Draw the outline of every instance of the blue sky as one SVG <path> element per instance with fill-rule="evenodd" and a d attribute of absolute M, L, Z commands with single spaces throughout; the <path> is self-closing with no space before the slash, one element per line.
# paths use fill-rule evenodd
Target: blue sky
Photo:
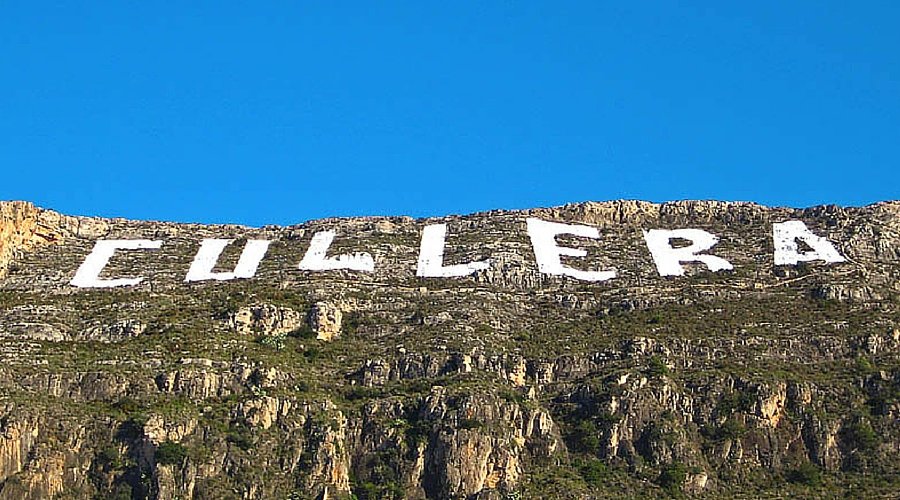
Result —
<path fill-rule="evenodd" d="M 658 201 L 688 198 L 746 200 L 775 205 L 860 204 L 900 197 L 900 1 L 613 2 L 431 2 L 3 2 L 0 6 L 0 199 L 26 199 L 67 213 L 185 221 L 287 224 L 327 216 L 402 214 L 422 216 L 624 198 Z"/>

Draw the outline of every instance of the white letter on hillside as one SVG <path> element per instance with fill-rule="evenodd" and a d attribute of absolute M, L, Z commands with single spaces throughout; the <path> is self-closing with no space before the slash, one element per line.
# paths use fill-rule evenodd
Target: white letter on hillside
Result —
<path fill-rule="evenodd" d="M 583 257 L 588 254 L 585 250 L 558 246 L 556 236 L 562 234 L 569 234 L 585 238 L 598 239 L 600 234 L 596 228 L 582 225 L 572 225 L 545 221 L 534 218 L 527 218 L 527 231 L 531 239 L 536 259 L 540 272 L 552 275 L 563 275 L 586 281 L 603 281 L 616 278 L 616 270 L 600 271 L 581 271 L 563 265 L 560 256 Z"/>
<path fill-rule="evenodd" d="M 92 251 L 78 269 L 70 284 L 80 288 L 107 288 L 138 285 L 145 278 L 117 279 L 102 279 L 98 277 L 117 250 L 159 249 L 163 242 L 150 240 L 103 240 L 97 241 Z"/>
<path fill-rule="evenodd" d="M 466 276 L 489 267 L 489 262 L 485 261 L 443 266 L 444 250 L 447 228 L 447 224 L 435 224 L 426 226 L 423 231 L 417 270 L 417 277 L 457 277 Z"/>
<path fill-rule="evenodd" d="M 328 230 L 316 233 L 313 237 L 309 248 L 299 266 L 301 270 L 317 271 L 347 269 L 352 270 L 370 272 L 374 271 L 374 261 L 372 256 L 367 253 L 344 254 L 329 258 L 326 254 L 335 237 L 335 231 Z"/>
<path fill-rule="evenodd" d="M 795 265 L 801 262 L 819 259 L 829 263 L 840 263 L 846 260 L 827 239 L 818 236 L 811 232 L 802 221 L 789 221 L 773 224 L 773 237 L 775 252 L 774 257 L 775 265 Z M 798 247 L 797 240 L 801 240 L 813 250 L 801 254 Z"/>
<path fill-rule="evenodd" d="M 236 266 L 233 272 L 212 272 L 225 248 L 236 240 L 230 239 L 204 239 L 194 259 L 185 279 L 185 282 L 212 280 L 226 281 L 238 278 L 252 278 L 256 273 L 259 265 L 266 253 L 271 242 L 267 240 L 248 240 Z"/>
<path fill-rule="evenodd" d="M 705 231 L 697 229 L 680 229 L 678 230 L 656 230 L 644 231 L 644 238 L 661 276 L 684 276 L 684 270 L 681 263 L 700 262 L 706 265 L 712 272 L 734 269 L 731 263 L 717 256 L 698 254 L 716 245 L 718 241 L 717 237 Z M 671 239 L 690 239 L 691 245 L 681 248 L 672 248 Z"/>

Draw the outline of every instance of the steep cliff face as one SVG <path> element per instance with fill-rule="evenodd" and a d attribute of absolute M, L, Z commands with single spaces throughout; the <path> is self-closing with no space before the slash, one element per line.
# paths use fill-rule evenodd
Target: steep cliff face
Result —
<path fill-rule="evenodd" d="M 37 245 L 53 241 L 57 239 L 53 231 L 40 232 L 39 220 L 44 212 L 38 209 L 34 205 L 24 202 L 1 202 L 0 207 L 0 276 L 4 276 L 11 261 L 18 255 L 33 248 Z"/>
<path fill-rule="evenodd" d="M 327 219 L 284 228 L 194 225 L 69 217 L 21 203 L 0 204 L 0 498 L 409 498 L 414 499 L 601 498 L 692 494 L 711 498 L 761 496 L 892 496 L 900 489 L 900 330 L 897 306 L 900 271 L 900 204 L 892 202 L 863 207 L 768 208 L 753 204 L 693 201 L 659 204 L 619 201 L 423 220 L 388 218 Z M 644 231 L 698 228 L 719 238 L 706 253 L 726 259 L 734 268 L 712 273 L 704 264 L 684 263 L 684 276 L 660 276 Z M 597 237 L 560 234 L 555 244 L 584 251 L 561 254 L 560 265 L 583 271 L 616 270 L 615 279 L 593 282 L 540 270 L 527 229 L 528 218 L 589 228 Z M 772 224 L 797 220 L 833 245 L 843 261 L 776 265 Z M 140 279 L 134 286 L 83 289 L 69 284 L 99 239 L 160 241 L 158 248 L 116 251 L 97 278 Z M 417 277 L 424 226 L 446 223 L 443 267 L 485 262 L 463 277 Z M 208 271 L 217 278 L 186 281 L 204 237 L 233 240 Z M 246 262 L 241 252 L 249 240 L 271 241 L 253 278 L 237 278 Z M 306 255 L 325 231 L 334 239 L 324 255 Z M 370 256 L 372 270 L 327 268 L 352 261 L 363 267 Z"/>

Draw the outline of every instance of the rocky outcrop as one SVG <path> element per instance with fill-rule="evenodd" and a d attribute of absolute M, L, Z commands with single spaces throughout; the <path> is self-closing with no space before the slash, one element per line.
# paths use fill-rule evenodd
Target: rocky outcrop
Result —
<path fill-rule="evenodd" d="M 260 335 L 285 335 L 298 331 L 304 324 L 304 315 L 288 307 L 280 307 L 269 304 L 261 304 L 252 306 L 240 308 L 229 317 L 229 323 L 236 332 L 247 335 L 253 334 Z"/>
<path fill-rule="evenodd" d="M 315 334 L 318 340 L 330 341 L 340 337 L 341 331 L 343 313 L 336 305 L 325 302 L 316 302 L 310 311 L 308 319 L 309 326 Z"/>
<path fill-rule="evenodd" d="M 37 423 L 26 420 L 22 421 L 15 421 L 5 420 L 0 429 L 0 482 L 20 472 L 24 469 L 27 457 L 33 448 L 37 440 L 39 427 Z M 5 408 L 4 415 L 10 410 Z"/>
<path fill-rule="evenodd" d="M 118 342 L 126 340 L 142 335 L 147 330 L 147 325 L 141 322 L 133 320 L 120 320 L 110 323 L 103 323 L 91 326 L 84 331 L 76 334 L 74 340 L 85 340 L 105 342 Z"/>
<path fill-rule="evenodd" d="M 424 474 L 422 480 L 426 495 L 430 498 L 467 497 L 491 490 L 511 492 L 518 486 L 529 451 L 536 457 L 549 458 L 564 449 L 552 419 L 545 411 L 525 411 L 516 403 L 478 395 L 450 397 L 438 386 L 427 399 L 419 417 L 429 421 L 437 421 L 426 451 Z"/>
<path fill-rule="evenodd" d="M 234 418 L 243 422 L 252 427 L 259 427 L 263 429 L 269 429 L 278 422 L 281 418 L 286 417 L 290 414 L 295 405 L 292 401 L 269 396 L 263 396 L 241 402 L 234 412 Z"/>
<path fill-rule="evenodd" d="M 18 255 L 33 248 L 38 245 L 55 242 L 60 238 L 55 228 L 47 227 L 44 220 L 44 212 L 33 205 L 25 202 L 1 202 L 0 207 L 0 276 L 4 275 L 11 261 Z"/>
<path fill-rule="evenodd" d="M 342 412 L 330 409 L 325 413 L 320 415 L 318 419 L 310 420 L 309 429 L 309 444 L 307 451 L 308 462 L 301 464 L 306 475 L 305 484 L 309 491 L 315 492 L 317 497 L 338 494 L 346 494 L 350 492 L 350 457 L 346 432 L 348 428 L 346 418 Z"/>
<path fill-rule="evenodd" d="M 280 381 L 286 379 L 285 375 L 274 368 L 268 368 L 242 363 L 231 363 L 215 362 L 208 359 L 201 358 L 197 359 L 180 359 L 181 368 L 161 373 L 154 378 L 159 391 L 199 400 L 216 397 L 224 397 L 249 391 L 274 387 Z"/>
<path fill-rule="evenodd" d="M 0 499 L 41 499 L 58 497 L 65 491 L 90 491 L 90 484 L 87 472 L 91 462 L 91 441 L 89 437 L 90 431 L 85 427 L 57 421 L 52 425 L 60 430 L 24 420 L 7 426 L 0 444 L 0 467 L 5 475 L 0 483 Z M 16 409 L 6 408 L 5 421 L 13 417 Z M 48 441 L 47 436 L 54 436 Z"/>

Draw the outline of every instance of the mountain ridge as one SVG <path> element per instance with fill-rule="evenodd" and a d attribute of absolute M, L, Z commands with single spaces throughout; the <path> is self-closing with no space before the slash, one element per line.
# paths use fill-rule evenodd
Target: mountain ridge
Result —
<path fill-rule="evenodd" d="M 464 213 L 450 213 L 442 215 L 415 216 L 400 214 L 343 216 L 314 218 L 288 224 L 269 223 L 258 225 L 225 222 L 221 223 L 211 223 L 192 221 L 181 221 L 157 219 L 139 219 L 121 216 L 117 217 L 83 214 L 67 214 L 62 211 L 48 207 L 43 207 L 31 201 L 25 200 L 0 200 L 0 206 L 24 206 L 39 212 L 51 212 L 64 216 L 79 219 L 97 219 L 121 221 L 139 221 L 151 223 L 192 225 L 215 226 L 236 226 L 251 229 L 260 229 L 268 227 L 292 227 L 313 222 L 352 219 L 410 219 L 419 221 L 423 220 L 456 217 L 478 216 L 496 213 L 525 212 L 536 210 L 560 209 L 579 206 L 632 204 L 662 207 L 668 205 L 700 204 L 749 206 L 772 209 L 803 211 L 833 207 L 843 209 L 867 209 L 885 206 L 900 205 L 900 200 L 884 200 L 860 205 L 820 204 L 806 206 L 770 205 L 753 201 L 734 201 L 718 199 L 681 199 L 662 202 L 656 202 L 640 199 L 621 198 L 608 200 L 586 200 L 542 207 L 520 208 L 492 208 Z"/>
<path fill-rule="evenodd" d="M 892 495 L 900 484 L 900 298 L 900 202 L 882 202 L 862 207 L 771 208 L 747 202 L 684 201 L 665 203 L 614 201 L 431 218 L 379 217 L 321 219 L 290 226 L 205 225 L 67 216 L 20 201 L 0 205 L 0 498 L 371 498 L 600 498 L 691 494 L 700 497 Z M 86 288 L 73 278 L 104 244 L 112 252 Z M 239 270 L 250 241 L 268 241 L 252 275 Z M 701 238 L 713 236 L 704 249 L 678 254 L 685 237 Z M 666 275 L 660 259 L 675 253 L 682 276 Z M 444 238 L 433 249 L 423 243 L 432 226 L 443 226 Z M 664 233 L 670 244 L 653 246 L 649 231 L 696 231 Z M 112 248 L 123 241 L 159 242 L 157 247 Z M 715 256 L 731 266 L 714 268 L 698 256 Z M 140 280 L 123 286 L 97 288 L 115 279 Z M 784 253 L 809 260 L 777 264 Z M 790 229 L 788 246 L 778 243 L 778 231 Z M 370 255 L 352 262 L 338 257 Z"/>

